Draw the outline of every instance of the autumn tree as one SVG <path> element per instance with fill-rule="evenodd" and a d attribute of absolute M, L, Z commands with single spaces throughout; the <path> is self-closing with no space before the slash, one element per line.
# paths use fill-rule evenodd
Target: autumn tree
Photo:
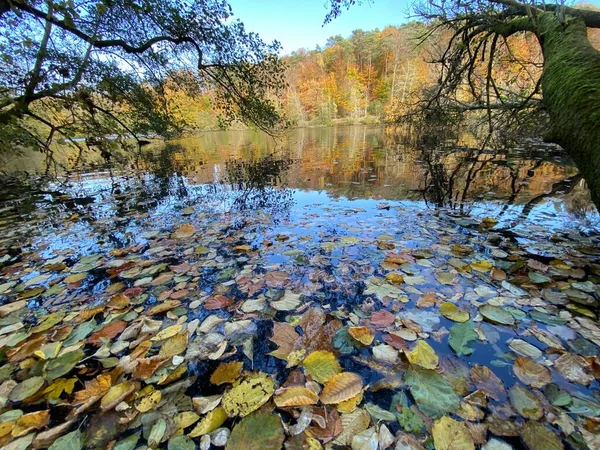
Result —
<path fill-rule="evenodd" d="M 256 34 L 247 32 L 241 22 L 233 19 L 231 8 L 225 0 L 0 0 L 0 57 L 3 63 L 0 69 L 0 139 L 4 149 L 33 145 L 51 155 L 54 140 L 60 139 L 82 150 L 86 147 L 100 148 L 106 155 L 120 138 L 136 138 L 148 134 L 170 135 L 179 129 L 185 114 L 174 114 L 164 93 L 182 90 L 193 96 L 211 91 L 223 124 L 241 120 L 268 131 L 279 125 L 281 119 L 269 94 L 284 88 L 283 67 L 277 56 L 279 43 L 266 44 Z"/>
<path fill-rule="evenodd" d="M 515 0 L 455 0 L 439 2 L 431 0 L 418 6 L 417 11 L 436 30 L 445 29 L 451 32 L 448 42 L 438 61 L 442 70 L 436 87 L 429 92 L 425 107 L 430 110 L 484 111 L 491 127 L 495 118 L 511 120 L 528 112 L 539 118 L 545 115 L 548 119 L 544 135 L 547 141 L 558 143 L 566 149 L 586 178 L 596 204 L 600 205 L 600 89 L 600 54 L 588 40 L 588 29 L 600 28 L 600 12 L 587 7 L 569 7 L 562 3 L 522 2 Z M 533 79 L 529 89 L 515 89 L 509 85 L 500 86 L 494 69 L 500 53 L 509 49 L 509 38 L 528 33 L 536 38 L 542 57 L 540 71 L 530 71 Z M 344 6 L 349 6 L 360 0 L 331 0 L 332 8 L 326 20 L 330 20 L 339 14 Z"/>

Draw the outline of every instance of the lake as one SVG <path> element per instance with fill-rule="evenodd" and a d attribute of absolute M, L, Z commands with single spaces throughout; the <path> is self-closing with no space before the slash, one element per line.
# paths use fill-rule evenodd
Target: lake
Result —
<path fill-rule="evenodd" d="M 116 155 L 111 166 L 102 165 L 49 180 L 6 177 L 0 202 L 0 345 L 4 365 L 0 366 L 1 424 L 31 413 L 46 417 L 21 433 L 0 436 L 0 446 L 22 436 L 43 440 L 43 428 L 62 435 L 61 423 L 81 426 L 82 440 L 91 449 L 116 441 L 122 450 L 142 445 L 187 448 L 235 442 L 257 410 L 278 413 L 292 429 L 280 437 L 293 449 L 316 440 L 350 446 L 355 435 L 370 439 L 377 421 L 408 448 L 416 449 L 430 437 L 430 420 L 452 415 L 452 426 L 479 445 L 496 438 L 517 447 L 539 441 L 584 448 L 598 430 L 591 417 L 600 415 L 600 328 L 597 321 L 600 275 L 600 217 L 576 168 L 558 147 L 531 142 L 505 151 L 483 150 L 465 138 L 461 147 L 449 144 L 433 148 L 406 138 L 397 130 L 373 125 L 293 130 L 278 140 L 252 131 L 215 132 L 143 147 L 136 159 Z M 29 155 L 11 164 L 10 171 L 44 172 L 41 159 Z"/>

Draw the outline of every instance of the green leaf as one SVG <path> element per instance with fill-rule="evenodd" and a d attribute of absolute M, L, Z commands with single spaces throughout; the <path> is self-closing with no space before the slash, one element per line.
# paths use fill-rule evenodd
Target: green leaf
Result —
<path fill-rule="evenodd" d="M 63 436 L 59 438 L 50 446 L 48 450 L 81 450 L 82 446 L 81 437 L 81 433 L 78 429 L 74 431 Z"/>
<path fill-rule="evenodd" d="M 515 324 L 515 320 L 511 313 L 503 308 L 492 305 L 486 304 L 481 306 L 479 310 L 480 314 L 488 321 L 495 324 L 507 325 L 511 326 Z"/>
<path fill-rule="evenodd" d="M 397 419 L 401 426 L 406 432 L 411 433 L 419 433 L 425 430 L 425 423 L 417 413 L 411 407 L 403 406 L 397 415 Z"/>
<path fill-rule="evenodd" d="M 84 339 L 94 331 L 97 325 L 95 320 L 91 319 L 90 321 L 82 323 L 75 328 L 73 330 L 68 337 L 63 343 L 63 347 L 67 347 L 75 344 L 79 342 Z"/>
<path fill-rule="evenodd" d="M 525 422 L 521 428 L 521 435 L 527 446 L 531 450 L 565 450 L 559 437 L 542 423 L 536 422 Z"/>
<path fill-rule="evenodd" d="M 283 428 L 279 416 L 266 411 L 260 411 L 251 414 L 243 418 L 234 428 L 227 442 L 226 450 L 247 450 L 250 448 L 277 449 L 281 448 L 284 440 Z"/>
<path fill-rule="evenodd" d="M 190 437 L 183 435 L 179 435 L 171 438 L 168 442 L 168 450 L 195 450 L 196 446 L 192 439 Z"/>
<path fill-rule="evenodd" d="M 475 325 L 470 321 L 467 322 L 455 324 L 450 330 L 449 344 L 454 351 L 459 355 L 469 355 L 473 353 L 475 349 L 469 346 L 470 343 L 478 340 L 478 335 L 475 331 Z"/>
<path fill-rule="evenodd" d="M 141 431 L 139 431 L 123 439 L 116 443 L 112 450 L 133 450 L 136 446 L 139 439 L 141 435 Z"/>
<path fill-rule="evenodd" d="M 365 408 L 373 418 L 377 420 L 388 421 L 395 421 L 396 417 L 393 413 L 378 406 L 372 403 L 366 403 Z"/>
<path fill-rule="evenodd" d="M 80 349 L 73 352 L 66 353 L 55 359 L 48 361 L 45 366 L 48 380 L 53 380 L 62 376 L 70 372 L 81 360 L 84 356 L 84 352 Z"/>
<path fill-rule="evenodd" d="M 412 395 L 422 412 L 435 419 L 452 412 L 456 411 L 460 405 L 460 396 L 453 389 L 449 382 L 441 375 L 435 371 L 421 368 L 417 366 L 411 365 L 405 374 L 405 382 L 408 386 Z"/>

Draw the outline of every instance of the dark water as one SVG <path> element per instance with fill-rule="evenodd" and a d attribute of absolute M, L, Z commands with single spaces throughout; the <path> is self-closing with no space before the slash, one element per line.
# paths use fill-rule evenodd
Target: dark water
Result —
<path fill-rule="evenodd" d="M 9 302 L 38 286 L 44 288 L 27 305 L 33 310 L 49 311 L 102 302 L 118 282 L 125 288 L 142 288 L 145 308 L 183 291 L 184 305 L 221 293 L 243 300 L 277 301 L 282 291 L 259 283 L 270 272 L 287 273 L 285 289 L 302 294 L 304 304 L 318 306 L 354 325 L 381 309 L 394 311 L 423 328 L 419 334 L 435 349 L 448 373 L 461 373 L 476 364 L 488 365 L 508 388 L 516 382 L 512 367 L 516 355 L 506 341 L 516 337 L 541 348 L 546 365 L 552 365 L 548 347 L 527 333 L 533 325 L 561 341 L 565 347 L 598 355 L 597 341 L 573 331 L 579 316 L 596 324 L 600 275 L 600 219 L 583 181 L 572 164 L 557 148 L 532 144 L 504 151 L 481 150 L 475 146 L 429 149 L 408 144 L 393 130 L 373 126 L 293 130 L 287 138 L 276 140 L 251 132 L 218 132 L 145 148 L 140 158 L 89 171 L 78 172 L 57 181 L 10 181 L 0 188 L 0 299 Z M 426 294 L 434 294 L 439 302 L 454 301 L 476 321 L 487 339 L 474 343 L 474 354 L 457 358 L 448 345 L 447 335 L 454 322 L 439 314 L 437 305 L 417 306 Z M 270 373 L 283 382 L 290 371 L 276 359 L 265 354 L 275 348 L 264 338 L 271 333 L 271 320 L 285 321 L 287 313 L 270 310 L 265 317 L 225 308 L 219 316 L 232 322 L 248 316 L 257 320 L 253 333 L 259 336 L 252 368 Z M 352 356 L 341 356 L 342 366 L 375 383 L 390 376 L 368 363 L 372 351 L 365 347 Z M 477 309 L 487 302 L 510 308 L 519 325 L 512 327 L 483 323 Z M 591 401 L 598 393 L 598 381 L 582 387 L 553 372 L 552 382 Z M 151 283 L 156 276 L 179 264 L 190 264 L 190 274 L 180 274 L 164 285 Z M 183 224 L 192 224 L 195 234 L 187 240 L 173 241 L 169 236 Z M 577 291 L 558 304 L 548 303 L 546 289 L 557 293 L 568 288 Z M 189 373 L 205 376 L 217 363 L 189 363 Z M 12 166 L 34 173 L 43 169 L 33 160 L 19 161 Z M 187 321 L 206 318 L 213 312 L 197 308 L 185 312 Z M 390 397 L 372 392 L 365 397 L 387 408 Z M 384 282 L 390 272 L 402 274 L 404 283 L 396 287 Z M 193 394 L 209 395 L 217 391 L 200 381 Z M 406 255 L 406 262 L 385 265 L 389 254 Z M 70 273 L 88 274 L 72 286 L 63 280 Z M 492 266 L 505 272 L 508 280 L 502 282 L 489 274 Z M 64 272 L 46 269 L 51 264 L 65 264 Z M 461 266 L 483 264 L 483 269 L 463 271 Z M 470 248 L 466 254 L 456 253 L 456 244 Z M 578 292 L 578 282 L 589 282 Z"/>

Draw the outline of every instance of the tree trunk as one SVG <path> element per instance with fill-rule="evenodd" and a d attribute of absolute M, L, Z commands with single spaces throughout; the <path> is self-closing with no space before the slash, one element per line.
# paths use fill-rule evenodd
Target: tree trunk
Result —
<path fill-rule="evenodd" d="M 600 210 L 600 52 L 593 48 L 587 38 L 586 26 L 581 20 L 567 16 L 562 24 L 554 13 L 544 13 L 539 19 L 538 34 L 544 57 L 544 68 L 542 78 L 543 102 L 550 116 L 552 128 L 547 139 L 557 143 L 568 152 L 587 181 L 594 202 Z"/>

